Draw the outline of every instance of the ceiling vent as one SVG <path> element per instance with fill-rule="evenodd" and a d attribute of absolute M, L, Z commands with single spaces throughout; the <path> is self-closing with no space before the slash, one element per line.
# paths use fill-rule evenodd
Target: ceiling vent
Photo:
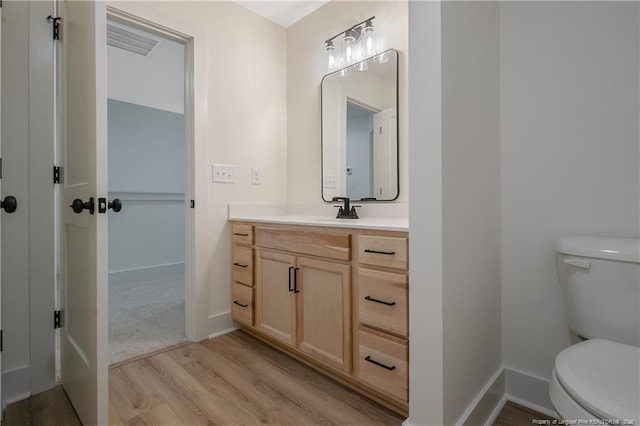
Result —
<path fill-rule="evenodd" d="M 107 23 L 107 45 L 145 56 L 149 56 L 158 43 L 160 41 L 129 30 L 111 23 Z"/>

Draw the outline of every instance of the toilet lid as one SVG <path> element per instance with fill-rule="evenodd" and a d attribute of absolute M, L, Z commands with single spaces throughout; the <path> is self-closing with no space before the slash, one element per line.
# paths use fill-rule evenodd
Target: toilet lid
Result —
<path fill-rule="evenodd" d="M 599 339 L 591 339 L 572 346 L 559 353 L 555 362 L 556 374 L 563 386 L 577 402 L 602 419 L 634 419 L 636 424 L 640 421 L 640 347 Z"/>

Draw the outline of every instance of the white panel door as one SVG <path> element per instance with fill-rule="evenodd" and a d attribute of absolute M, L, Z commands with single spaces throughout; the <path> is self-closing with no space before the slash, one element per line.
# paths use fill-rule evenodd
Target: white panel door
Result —
<path fill-rule="evenodd" d="M 107 215 L 98 213 L 98 198 L 107 196 L 106 92 L 106 8 L 103 1 L 71 1 L 61 0 L 59 4 L 62 25 L 59 56 L 59 110 L 61 114 L 62 180 L 60 191 L 60 234 L 62 323 L 61 334 L 61 365 L 62 385 L 84 425 L 108 424 L 108 271 Z M 71 206 L 81 200 L 80 212 L 75 212 Z M 93 214 L 88 206 L 91 199 L 94 205 Z"/>
<path fill-rule="evenodd" d="M 379 199 L 387 200 L 392 199 L 397 196 L 398 186 L 398 175 L 397 122 L 397 114 L 395 108 L 391 108 L 382 111 L 374 115 L 374 192 L 373 196 Z"/>
<path fill-rule="evenodd" d="M 2 93 L 2 80 L 1 76 L 2 64 L 2 9 L 0 6 L 0 93 Z M 0 350 L 0 422 L 3 418 L 2 401 L 2 353 Z M 1 297 L 2 293 L 2 289 L 1 272 L 0 274 L 0 330 L 2 330 L 2 311 L 1 313 L 2 299 Z M 0 159 L 1 158 L 2 146 L 2 122 L 0 117 Z M 0 242 L 2 237 L 1 214 L 0 215 Z M 0 177 L 0 195 L 2 194 L 1 175 Z M 0 265 L 2 264 L 1 259 L 1 244 L 0 247 Z M 1 103 L 0 101 L 0 116 L 1 118 Z"/>

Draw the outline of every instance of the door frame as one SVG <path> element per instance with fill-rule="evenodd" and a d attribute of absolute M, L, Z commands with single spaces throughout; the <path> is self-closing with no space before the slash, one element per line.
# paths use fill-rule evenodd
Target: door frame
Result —
<path fill-rule="evenodd" d="M 201 62 L 206 50 L 204 33 L 196 30 L 173 17 L 158 14 L 155 10 L 143 4 L 135 3 L 120 3 L 117 8 L 107 5 L 107 19 L 158 35 L 184 45 L 185 49 L 185 101 L 184 105 L 185 125 L 185 252 L 185 334 L 190 341 L 199 341 L 208 337 L 208 303 L 207 268 L 205 263 L 198 258 L 198 252 L 204 247 L 206 232 L 202 232 L 207 219 L 203 216 L 206 199 L 206 193 L 202 187 L 202 174 L 206 168 L 204 153 L 200 152 L 205 145 L 196 141 L 206 141 L 206 121 L 201 118 L 206 117 L 207 85 L 204 73 L 195 71 L 203 65 L 196 61 L 197 56 Z M 190 206 L 191 200 L 195 200 L 195 209 Z M 193 88 L 197 85 L 199 89 L 197 94 Z"/>

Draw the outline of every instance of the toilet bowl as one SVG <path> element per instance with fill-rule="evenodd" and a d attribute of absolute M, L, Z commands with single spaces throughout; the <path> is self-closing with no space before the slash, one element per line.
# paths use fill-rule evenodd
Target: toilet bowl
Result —
<path fill-rule="evenodd" d="M 602 420 L 603 424 L 609 421 L 613 424 L 637 424 L 640 419 L 640 347 L 599 339 L 591 339 L 569 347 L 557 355 L 550 385 L 550 397 L 559 415 L 565 420 Z"/>
<path fill-rule="evenodd" d="M 640 424 L 640 240 L 590 237 L 565 237 L 558 240 L 556 244 L 558 274 L 564 302 L 567 321 L 570 329 L 587 340 L 564 349 L 556 357 L 549 388 L 550 398 L 560 417 L 566 420 L 566 424 Z"/>

